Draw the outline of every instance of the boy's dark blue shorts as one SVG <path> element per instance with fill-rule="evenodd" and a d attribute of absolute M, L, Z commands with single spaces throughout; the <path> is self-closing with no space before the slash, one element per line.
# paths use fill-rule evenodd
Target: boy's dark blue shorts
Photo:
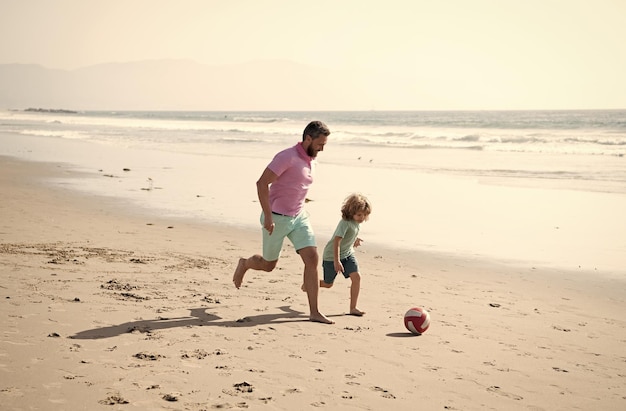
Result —
<path fill-rule="evenodd" d="M 355 256 L 352 254 L 347 257 L 340 260 L 344 268 L 343 274 L 345 278 L 349 278 L 350 274 L 354 273 L 359 271 L 358 267 L 358 263 Z M 332 284 L 337 276 L 337 272 L 335 272 L 334 265 L 334 261 L 323 261 L 322 265 L 323 267 L 323 281 L 327 284 Z"/>

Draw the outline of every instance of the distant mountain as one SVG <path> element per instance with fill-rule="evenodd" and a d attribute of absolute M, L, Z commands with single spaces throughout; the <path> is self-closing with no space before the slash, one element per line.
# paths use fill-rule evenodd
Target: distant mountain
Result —
<path fill-rule="evenodd" d="M 205 65 L 187 60 L 154 60 L 137 62 L 100 64 L 75 70 L 63 70 L 49 69 L 38 65 L 8 64 L 0 65 L 0 108 L 11 109 L 23 109 L 31 107 L 78 110 L 310 110 L 371 109 L 376 99 L 371 83 L 351 73 L 334 71 L 285 61 L 259 61 L 246 64 L 215 66 Z"/>

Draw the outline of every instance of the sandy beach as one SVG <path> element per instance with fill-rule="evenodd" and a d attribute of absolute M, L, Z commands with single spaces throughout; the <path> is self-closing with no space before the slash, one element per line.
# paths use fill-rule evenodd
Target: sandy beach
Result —
<path fill-rule="evenodd" d="M 68 175 L 67 167 L 0 157 L 0 248 L 2 339 L 0 343 L 0 407 L 4 410 L 209 410 L 213 409 L 442 410 L 621 410 L 626 408 L 626 360 L 625 281 L 580 270 L 573 272 L 553 268 L 501 265 L 493 261 L 451 255 L 389 249 L 363 244 L 357 256 L 364 272 L 359 307 L 368 313 L 360 318 L 347 315 L 349 282 L 341 277 L 333 289 L 320 291 L 320 309 L 335 321 L 334 326 L 308 322 L 306 295 L 300 291 L 302 263 L 292 247 L 286 246 L 277 269 L 271 273 L 248 272 L 241 290 L 230 282 L 238 258 L 261 250 L 260 232 L 147 214 L 125 203 L 42 184 L 41 177 Z M 428 309 L 433 320 L 428 332 L 414 337 L 403 327 L 403 314 L 414 305 Z"/>

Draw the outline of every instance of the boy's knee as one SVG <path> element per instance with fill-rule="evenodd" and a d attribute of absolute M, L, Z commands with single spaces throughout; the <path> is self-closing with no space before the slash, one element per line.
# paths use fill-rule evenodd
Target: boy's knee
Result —
<path fill-rule="evenodd" d="M 326 288 L 330 288 L 332 287 L 334 283 L 327 283 L 322 280 L 320 282 L 320 287 Z"/>
<path fill-rule="evenodd" d="M 350 279 L 354 282 L 359 282 L 361 278 L 360 274 L 358 272 L 354 272 L 349 275 Z"/>

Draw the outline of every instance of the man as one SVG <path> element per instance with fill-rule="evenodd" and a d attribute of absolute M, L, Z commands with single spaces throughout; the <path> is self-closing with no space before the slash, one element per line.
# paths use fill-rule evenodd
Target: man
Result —
<path fill-rule="evenodd" d="M 318 305 L 319 284 L 317 267 L 319 259 L 314 235 L 307 213 L 303 208 L 308 190 L 313 180 L 314 160 L 319 152 L 323 150 L 330 132 L 327 126 L 321 121 L 313 121 L 307 125 L 303 133 L 302 141 L 293 146 L 278 153 L 268 165 L 257 182 L 257 192 L 262 211 L 261 219 L 263 236 L 263 255 L 254 255 L 246 259 L 240 258 L 233 277 L 233 282 L 238 289 L 241 285 L 245 274 L 248 269 L 260 270 L 270 272 L 276 267 L 285 236 L 289 239 L 304 262 L 304 283 L 303 288 L 307 293 L 310 310 L 310 321 L 332 324 L 331 320 L 319 312 Z"/>

